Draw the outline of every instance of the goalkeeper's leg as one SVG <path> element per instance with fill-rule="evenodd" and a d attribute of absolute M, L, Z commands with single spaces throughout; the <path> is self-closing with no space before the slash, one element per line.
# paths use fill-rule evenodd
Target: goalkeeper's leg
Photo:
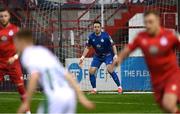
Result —
<path fill-rule="evenodd" d="M 114 70 L 111 64 L 109 64 L 108 66 L 107 64 L 107 69 L 109 73 L 112 77 L 114 81 L 118 87 L 118 93 L 122 93 L 122 88 L 117 74 Z"/>
<path fill-rule="evenodd" d="M 102 62 L 98 56 L 97 58 L 96 54 L 93 58 L 90 69 L 89 68 L 90 80 L 93 90 L 91 92 L 92 94 L 96 94 L 97 93 L 96 86 L 96 79 L 95 74 L 97 70 L 100 66 L 102 63 Z"/>
<path fill-rule="evenodd" d="M 90 76 L 90 80 L 93 90 L 90 92 L 96 94 L 97 90 L 96 89 L 96 79 L 95 75 L 97 68 L 95 67 L 90 67 L 89 72 Z"/>
<path fill-rule="evenodd" d="M 114 81 L 118 87 L 118 93 L 122 93 L 122 88 L 117 74 L 114 70 L 114 68 L 112 64 L 113 60 L 113 55 L 108 55 L 110 56 L 106 56 L 105 60 L 106 66 L 107 64 L 107 69 L 109 73 L 112 77 Z"/>

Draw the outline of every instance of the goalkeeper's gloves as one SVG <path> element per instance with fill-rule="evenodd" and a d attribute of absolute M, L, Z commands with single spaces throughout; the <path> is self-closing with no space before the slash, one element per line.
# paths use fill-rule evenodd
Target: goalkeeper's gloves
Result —
<path fill-rule="evenodd" d="M 119 57 L 116 55 L 114 55 L 113 60 L 117 59 Z"/>
<path fill-rule="evenodd" d="M 79 59 L 83 61 L 85 57 L 83 56 Z"/>
<path fill-rule="evenodd" d="M 83 55 L 80 59 L 79 64 L 80 67 L 82 67 L 82 63 L 83 63 L 85 57 Z"/>

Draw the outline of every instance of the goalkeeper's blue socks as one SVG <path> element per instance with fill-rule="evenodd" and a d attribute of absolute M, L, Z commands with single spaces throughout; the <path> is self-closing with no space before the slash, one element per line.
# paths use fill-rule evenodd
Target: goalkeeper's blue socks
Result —
<path fill-rule="evenodd" d="M 90 81 L 93 88 L 96 88 L 96 78 L 94 74 L 90 74 Z"/>
<path fill-rule="evenodd" d="M 120 86 L 120 82 L 118 77 L 116 73 L 113 71 L 111 74 L 109 71 L 109 73 L 112 77 L 114 81 L 117 85 L 119 88 Z"/>

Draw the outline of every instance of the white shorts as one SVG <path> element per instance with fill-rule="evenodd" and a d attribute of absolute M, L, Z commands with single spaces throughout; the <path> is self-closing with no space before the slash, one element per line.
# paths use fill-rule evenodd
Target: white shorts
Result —
<path fill-rule="evenodd" d="M 71 114 L 69 113 L 74 114 L 76 111 L 76 96 L 74 91 L 70 88 L 62 88 L 60 89 L 52 94 L 51 95 L 47 95 L 47 100 L 39 106 L 37 113 L 40 114 L 44 113 L 53 114 Z"/>

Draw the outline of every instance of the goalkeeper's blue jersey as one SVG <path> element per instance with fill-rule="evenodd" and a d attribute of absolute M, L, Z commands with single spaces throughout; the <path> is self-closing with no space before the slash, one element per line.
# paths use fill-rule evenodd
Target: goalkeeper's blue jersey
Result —
<path fill-rule="evenodd" d="M 108 33 L 106 32 L 102 32 L 98 35 L 94 34 L 96 33 L 94 32 L 90 34 L 88 38 L 86 46 L 87 45 L 89 47 L 91 47 L 91 45 L 94 49 L 96 53 L 96 55 L 100 56 L 104 56 L 108 54 L 113 54 L 112 44 L 113 46 L 114 44 L 114 43 L 112 39 Z"/>

